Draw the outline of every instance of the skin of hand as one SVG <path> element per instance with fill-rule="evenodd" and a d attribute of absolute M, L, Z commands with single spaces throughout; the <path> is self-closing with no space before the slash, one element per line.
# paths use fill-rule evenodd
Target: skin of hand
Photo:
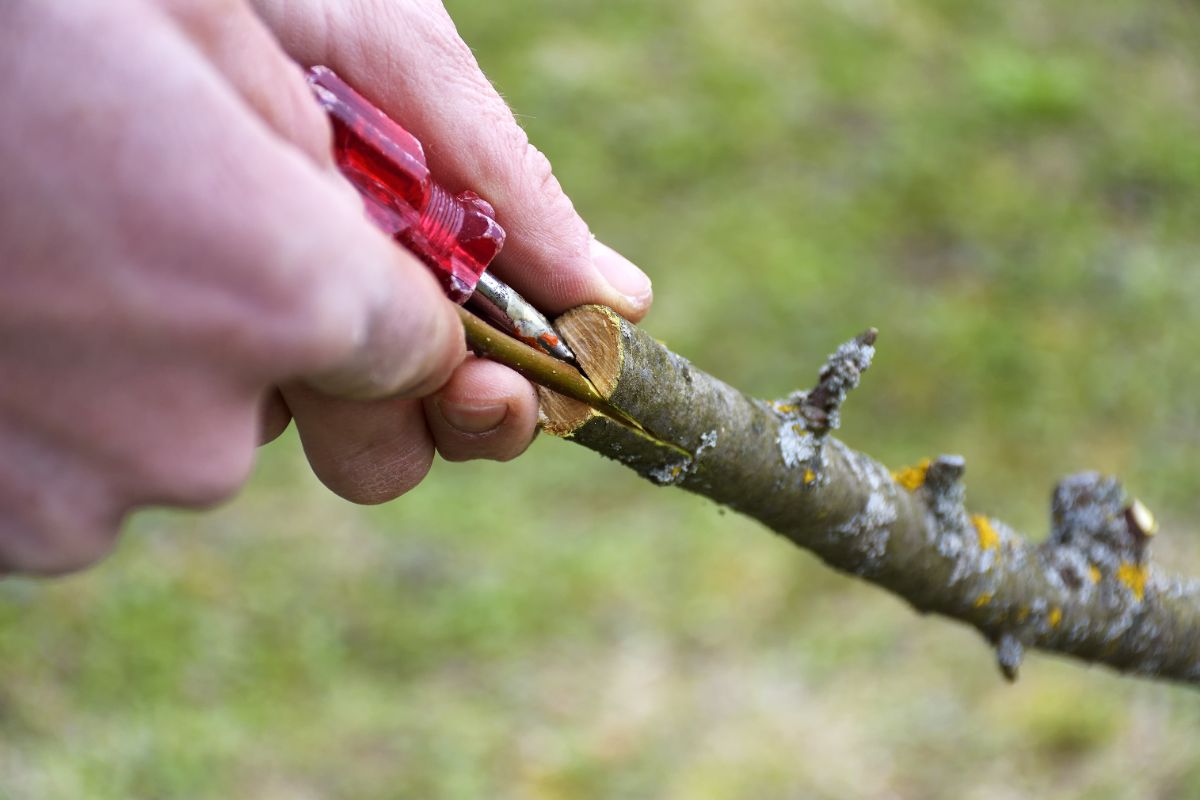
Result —
<path fill-rule="evenodd" d="M 551 314 L 582 302 L 605 302 L 637 320 L 652 299 L 648 278 L 594 239 L 477 65 L 439 3 L 216 0 L 7 0 L 0 9 L 0 293 L 0 572 L 59 573 L 89 565 L 109 550 L 127 513 L 145 505 L 204 507 L 228 498 L 247 479 L 257 443 L 273 438 L 294 418 L 313 470 L 334 491 L 356 502 L 384 502 L 414 487 L 426 474 L 436 447 L 447 459 L 512 458 L 534 437 L 537 397 L 528 383 L 504 367 L 466 356 L 457 315 L 424 267 L 369 224 L 357 196 L 331 163 L 329 124 L 311 97 L 300 67 L 325 62 L 426 142 L 433 175 L 453 191 L 470 186 L 492 202 L 510 237 L 496 272 Z"/>

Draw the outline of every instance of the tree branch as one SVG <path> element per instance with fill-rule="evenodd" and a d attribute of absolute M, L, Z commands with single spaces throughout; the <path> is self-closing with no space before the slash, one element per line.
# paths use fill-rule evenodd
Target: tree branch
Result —
<path fill-rule="evenodd" d="M 1092 473 L 1066 478 L 1054 491 L 1051 537 L 1042 545 L 1031 544 L 1000 521 L 965 510 L 962 457 L 944 456 L 893 472 L 827 434 L 838 425 L 840 406 L 874 356 L 874 330 L 840 347 L 821 371 L 818 386 L 775 403 L 752 399 L 698 369 L 607 308 L 589 305 L 567 312 L 557 323 L 604 402 L 638 423 L 635 428 L 579 402 L 542 389 L 544 429 L 619 461 L 656 484 L 682 487 L 750 516 L 832 565 L 892 591 L 917 609 L 957 619 L 978 629 L 995 648 L 1001 671 L 1013 680 L 1027 647 L 1056 652 L 1123 671 L 1200 684 L 1200 583 L 1168 575 L 1151 563 L 1147 545 L 1155 530 L 1153 519 L 1139 502 L 1129 503 L 1116 480 Z"/>

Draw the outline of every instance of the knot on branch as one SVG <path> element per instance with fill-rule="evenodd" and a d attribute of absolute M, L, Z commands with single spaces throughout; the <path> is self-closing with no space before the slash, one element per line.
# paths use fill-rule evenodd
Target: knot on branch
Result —
<path fill-rule="evenodd" d="M 997 663 L 1004 677 L 1010 682 L 1015 682 L 1018 676 L 1018 672 L 1024 656 L 1024 645 L 1012 632 L 1006 632 L 1001 635 L 996 643 L 996 649 Z"/>
<path fill-rule="evenodd" d="M 1152 515 L 1140 501 L 1129 501 L 1121 484 L 1114 478 L 1096 473 L 1083 473 L 1066 478 L 1057 485 L 1053 494 L 1051 535 L 1045 546 L 1050 562 L 1067 588 L 1075 590 L 1087 589 L 1108 579 L 1115 579 L 1138 601 L 1143 600 L 1147 578 L 1148 544 L 1157 527 Z"/>
<path fill-rule="evenodd" d="M 854 339 L 841 345 L 827 360 L 819 374 L 818 383 L 812 390 L 794 392 L 787 399 L 773 403 L 774 410 L 784 418 L 778 436 L 778 443 L 785 465 L 790 468 L 806 465 L 805 484 L 809 486 L 815 480 L 814 465 L 819 467 L 822 442 L 827 434 L 840 426 L 840 408 L 849 392 L 855 388 L 874 357 L 877 330 L 872 328 Z"/>
<path fill-rule="evenodd" d="M 840 426 L 840 407 L 851 390 L 857 387 L 862 375 L 870 365 L 875 353 L 876 329 L 872 328 L 854 339 L 842 344 L 827 360 L 819 373 L 818 384 L 809 392 L 797 392 L 789 398 L 788 405 L 794 406 L 797 414 L 804 419 L 807 429 L 817 436 L 822 436 Z"/>
<path fill-rule="evenodd" d="M 930 463 L 927 469 L 924 484 L 926 489 L 929 509 L 943 529 L 961 530 L 966 527 L 967 517 L 965 506 L 965 487 L 962 481 L 965 470 L 965 459 L 959 455 L 941 455 Z"/>
<path fill-rule="evenodd" d="M 936 524 L 938 536 L 943 539 L 948 535 L 961 537 L 968 527 L 969 518 L 965 506 L 965 487 L 962 481 L 966 466 L 964 457 L 958 455 L 942 455 L 932 460 L 926 458 L 914 465 L 902 468 L 892 473 L 893 480 L 909 492 L 922 492 L 928 509 Z"/>

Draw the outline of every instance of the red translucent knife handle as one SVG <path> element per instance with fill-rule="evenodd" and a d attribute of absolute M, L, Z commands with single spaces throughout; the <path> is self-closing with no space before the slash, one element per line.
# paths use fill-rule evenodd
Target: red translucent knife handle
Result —
<path fill-rule="evenodd" d="M 453 196 L 432 180 L 420 141 L 364 98 L 325 66 L 311 68 L 307 81 L 333 121 L 334 153 L 339 169 L 361 193 L 366 210 L 376 224 L 424 261 L 440 280 L 449 298 L 461 304 L 471 296 L 481 276 L 504 243 L 505 233 L 496 220 L 492 206 L 470 190 Z"/>

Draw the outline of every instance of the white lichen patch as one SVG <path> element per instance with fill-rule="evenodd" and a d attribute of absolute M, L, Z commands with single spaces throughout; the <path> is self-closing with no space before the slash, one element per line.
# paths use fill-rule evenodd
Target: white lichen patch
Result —
<path fill-rule="evenodd" d="M 1123 636 L 1132 629 L 1139 624 L 1139 615 L 1135 614 L 1135 609 L 1131 604 L 1122 608 L 1120 613 L 1110 618 L 1103 631 L 1103 637 L 1106 642 L 1111 642 Z M 1150 637 L 1151 631 L 1138 630 L 1140 634 Z"/>
<path fill-rule="evenodd" d="M 718 441 L 718 434 L 716 430 L 711 430 L 702 434 L 700 441 L 692 457 L 684 457 L 677 461 L 662 465 L 649 470 L 648 475 L 651 481 L 659 485 L 671 485 L 677 483 L 687 475 L 695 472 L 700 458 L 705 452 L 714 448 Z"/>
<path fill-rule="evenodd" d="M 881 561 L 885 556 L 890 536 L 890 528 L 898 519 L 898 511 L 884 489 L 891 484 L 890 477 L 879 468 L 864 469 L 865 483 L 869 491 L 863 509 L 832 530 L 841 537 L 852 537 L 857 550 L 862 557 L 862 561 L 855 566 L 855 571 L 863 576 L 877 572 Z"/>
<path fill-rule="evenodd" d="M 1007 564 L 1004 571 L 1017 570 L 1024 561 L 1024 555 L 1019 547 L 1014 548 L 1011 543 L 1020 538 L 1012 529 L 995 519 L 974 515 L 965 521 L 962 526 L 943 526 L 938 529 L 936 545 L 940 554 L 955 561 L 949 580 L 949 586 L 965 580 L 983 577 L 989 586 L 996 578 L 1005 559 L 1013 559 L 1014 563 Z"/>
<path fill-rule="evenodd" d="M 941 526 L 941 521 L 935 516 L 931 514 L 928 529 L 933 537 L 938 553 L 946 559 L 957 559 L 964 549 L 964 539 L 961 529 L 948 529 Z M 951 583 L 956 582 L 959 572 L 957 568 L 951 577 Z"/>
<path fill-rule="evenodd" d="M 1045 561 L 1044 574 L 1047 583 L 1064 594 L 1073 593 L 1081 600 L 1087 602 L 1098 587 L 1099 582 L 1091 580 L 1094 567 L 1084 552 L 1075 548 L 1055 548 L 1047 552 Z"/>
<path fill-rule="evenodd" d="M 785 465 L 789 469 L 798 467 L 807 463 L 816 457 L 818 450 L 815 438 L 804 427 L 802 423 L 786 419 L 780 426 L 777 438 L 779 449 Z"/>
<path fill-rule="evenodd" d="M 659 485 L 671 485 L 679 481 L 687 472 L 692 462 L 691 458 L 684 458 L 678 461 L 662 465 L 649 470 L 648 475 L 651 481 Z"/>

